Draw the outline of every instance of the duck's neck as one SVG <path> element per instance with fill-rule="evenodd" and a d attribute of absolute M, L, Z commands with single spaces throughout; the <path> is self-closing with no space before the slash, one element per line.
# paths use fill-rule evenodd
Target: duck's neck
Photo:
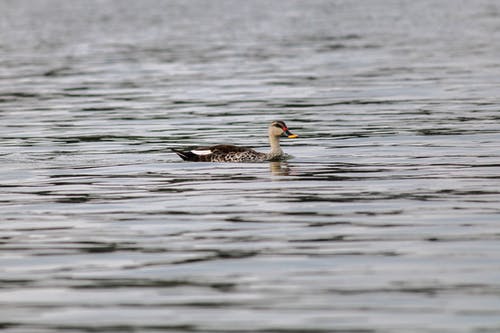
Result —
<path fill-rule="evenodd" d="M 283 152 L 280 146 L 280 141 L 279 136 L 277 136 L 270 134 L 269 136 L 269 140 L 271 149 L 268 155 L 271 158 L 279 157 L 279 156 L 283 155 Z"/>

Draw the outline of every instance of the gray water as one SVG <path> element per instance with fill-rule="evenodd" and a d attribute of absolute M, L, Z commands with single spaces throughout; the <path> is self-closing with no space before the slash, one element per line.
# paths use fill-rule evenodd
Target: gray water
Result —
<path fill-rule="evenodd" d="M 500 332 L 500 3 L 496 1 L 100 1 L 0 1 L 0 331 L 9 333 L 88 332 L 291 332 L 421 333 Z M 282 140 L 283 149 L 293 157 L 285 162 L 242 164 L 192 163 L 181 161 L 170 149 L 231 142 L 267 151 L 266 127 L 274 119 L 283 119 L 299 138 Z"/>

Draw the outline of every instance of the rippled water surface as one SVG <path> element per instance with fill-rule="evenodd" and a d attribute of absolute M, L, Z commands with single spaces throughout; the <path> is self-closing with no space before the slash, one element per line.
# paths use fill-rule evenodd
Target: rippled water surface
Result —
<path fill-rule="evenodd" d="M 500 332 L 500 4 L 496 1 L 105 1 L 0 1 L 0 332 L 299 332 L 414 333 Z M 227 164 L 183 162 L 170 149 L 231 142 L 267 151 L 266 127 L 273 119 L 283 119 L 300 139 L 282 139 L 283 149 L 293 157 L 284 162 Z"/>

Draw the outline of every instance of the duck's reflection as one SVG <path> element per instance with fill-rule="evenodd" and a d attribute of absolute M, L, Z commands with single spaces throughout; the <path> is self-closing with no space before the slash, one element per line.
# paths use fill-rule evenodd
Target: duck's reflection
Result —
<path fill-rule="evenodd" d="M 290 175 L 290 169 L 287 162 L 279 161 L 275 161 L 269 163 L 271 173 L 274 175 L 279 176 L 286 176 Z"/>

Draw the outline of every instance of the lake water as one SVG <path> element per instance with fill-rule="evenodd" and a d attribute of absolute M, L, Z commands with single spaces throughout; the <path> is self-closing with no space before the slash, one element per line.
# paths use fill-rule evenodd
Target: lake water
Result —
<path fill-rule="evenodd" d="M 0 1 L 0 331 L 11 333 L 87 332 L 366 333 L 500 333 L 500 3 L 494 0 L 470 1 L 105 1 Z M 285 120 L 298 139 L 282 139 L 283 150 L 294 157 L 285 162 L 228 164 L 184 162 L 169 149 L 228 142 L 267 151 L 267 125 L 274 119 Z"/>

